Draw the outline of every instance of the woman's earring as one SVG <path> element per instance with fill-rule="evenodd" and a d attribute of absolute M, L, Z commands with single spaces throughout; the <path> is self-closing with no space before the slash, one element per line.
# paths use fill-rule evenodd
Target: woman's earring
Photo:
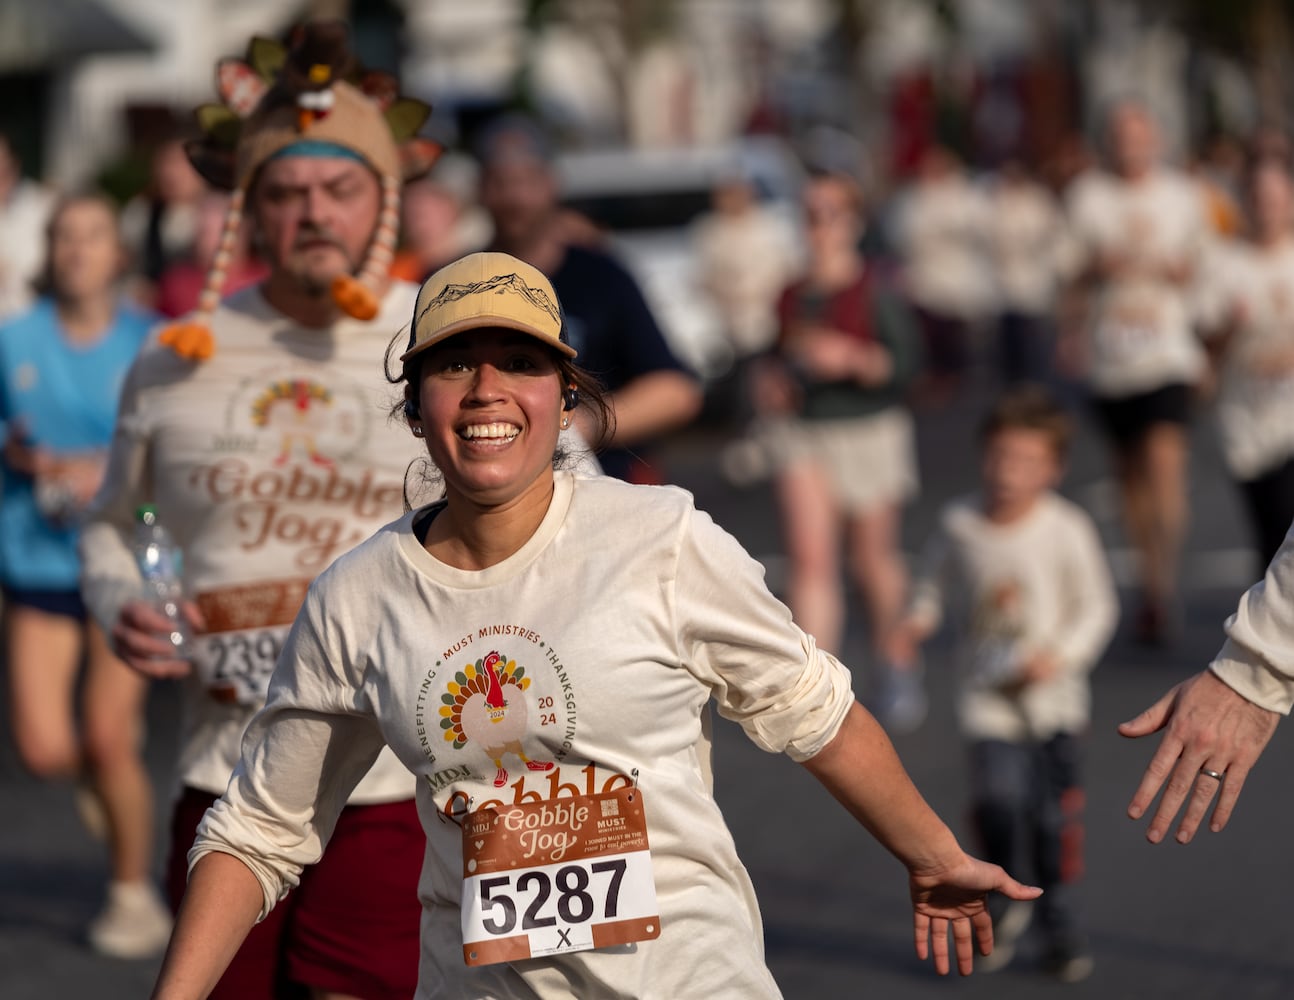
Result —
<path fill-rule="evenodd" d="M 560 424 L 560 428 L 564 430 L 570 427 L 571 422 L 569 417 L 562 417 Z"/>
<path fill-rule="evenodd" d="M 414 424 L 410 426 L 412 435 L 417 438 L 424 438 L 424 431 L 420 424 Z"/>

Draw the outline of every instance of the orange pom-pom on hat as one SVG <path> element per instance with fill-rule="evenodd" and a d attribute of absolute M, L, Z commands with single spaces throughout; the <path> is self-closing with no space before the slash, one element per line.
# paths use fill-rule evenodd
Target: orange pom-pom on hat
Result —
<path fill-rule="evenodd" d="M 204 136 L 185 147 L 196 169 L 213 185 L 233 191 L 219 246 L 194 313 L 163 330 L 159 340 L 187 360 L 202 361 L 215 351 L 210 325 L 234 253 L 247 190 L 264 162 L 300 143 L 333 145 L 358 156 L 382 181 L 382 204 L 378 223 L 364 261 L 355 276 L 340 275 L 331 287 L 334 300 L 345 314 L 366 321 L 376 317 L 380 305 L 379 288 L 389 272 L 397 240 L 402 181 L 426 172 L 434 163 L 440 147 L 416 135 L 431 111 L 425 102 L 398 96 L 398 84 L 388 73 L 360 72 L 350 51 L 346 26 L 342 22 L 316 21 L 302 26 L 287 49 L 274 39 L 252 38 L 245 59 L 224 59 L 217 65 L 217 89 L 223 103 L 202 105 L 195 114 Z"/>

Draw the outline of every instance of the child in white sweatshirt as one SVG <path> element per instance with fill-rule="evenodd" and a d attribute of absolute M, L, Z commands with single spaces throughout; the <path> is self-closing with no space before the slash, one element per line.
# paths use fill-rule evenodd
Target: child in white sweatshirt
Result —
<path fill-rule="evenodd" d="M 983 425 L 982 491 L 948 504 L 928 542 L 906 618 L 892 639 L 892 655 L 901 662 L 947 618 L 953 621 L 959 635 L 957 713 L 960 728 L 969 745 L 973 820 L 988 858 L 1003 865 L 1030 851 L 1038 884 L 1045 890 L 1036 915 L 1047 940 L 1047 963 L 1060 978 L 1074 982 L 1090 974 L 1092 961 L 1073 909 L 1071 887 L 1081 873 L 1083 791 L 1079 781 L 1080 739 L 1090 720 L 1089 674 L 1108 642 L 1117 618 L 1117 600 L 1095 527 L 1086 513 L 1052 491 L 1061 476 L 1070 430 L 1068 417 L 1041 388 L 1024 386 L 1000 398 Z M 1005 965 L 1032 916 L 1029 903 L 997 912 L 995 966 Z"/>

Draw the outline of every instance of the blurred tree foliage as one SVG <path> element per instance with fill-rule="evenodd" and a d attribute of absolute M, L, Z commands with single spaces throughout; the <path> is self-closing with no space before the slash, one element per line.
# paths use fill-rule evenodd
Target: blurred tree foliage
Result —
<path fill-rule="evenodd" d="M 1252 68 L 1262 122 L 1288 126 L 1290 99 L 1294 95 L 1289 65 L 1292 39 L 1291 26 L 1294 22 L 1294 0 L 1172 0 L 1187 34 L 1199 44 L 1234 56 Z"/>
<path fill-rule="evenodd" d="M 150 158 L 146 151 L 133 148 L 103 166 L 95 177 L 94 186 L 105 193 L 119 205 L 123 205 L 133 197 L 144 191 L 148 185 L 150 173 Z"/>
<path fill-rule="evenodd" d="M 630 82 L 638 61 L 654 43 L 676 36 L 679 0 L 525 0 L 525 22 L 532 35 L 554 25 L 559 25 L 582 36 L 602 59 L 607 76 L 613 86 L 621 124 L 629 121 Z M 523 64 L 516 83 L 517 100 L 520 105 L 533 108 L 535 103 L 528 60 Z"/>

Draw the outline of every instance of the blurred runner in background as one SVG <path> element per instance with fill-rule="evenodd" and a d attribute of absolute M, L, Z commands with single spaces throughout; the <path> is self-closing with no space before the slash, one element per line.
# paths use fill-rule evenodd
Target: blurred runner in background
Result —
<path fill-rule="evenodd" d="M 145 190 L 127 202 L 122 212 L 122 225 L 134 277 L 132 295 L 145 304 L 155 307 L 159 281 L 170 266 L 189 258 L 199 234 L 204 198 L 209 190 L 207 183 L 189 161 L 183 138 L 173 137 L 161 143 L 151 156 L 149 181 Z"/>
<path fill-rule="evenodd" d="M 1203 309 L 1211 312 L 1213 332 L 1207 344 L 1219 367 L 1216 407 L 1224 460 L 1241 489 L 1251 523 L 1260 572 L 1273 560 L 1294 520 L 1294 194 L 1287 166 L 1268 158 L 1252 166 L 1247 184 L 1248 238 L 1231 243 L 1210 257 L 1210 265 L 1204 274 Z"/>
<path fill-rule="evenodd" d="M 87 930 L 90 943 L 99 952 L 120 957 L 142 957 L 160 952 L 170 932 L 170 915 L 153 882 L 153 791 L 142 758 L 146 682 L 112 654 L 102 629 L 89 620 L 79 592 L 81 565 L 76 552 L 82 517 L 103 478 L 121 386 L 154 318 L 124 303 L 120 288 L 126 262 L 115 205 L 99 195 L 76 195 L 59 202 L 50 220 L 40 298 L 31 309 L 0 326 L 0 419 L 4 421 L 3 486 L 0 504 L 0 559 L 12 732 L 22 764 L 40 778 L 83 778 L 79 803 L 90 827 L 108 838 L 111 877 L 106 904 Z"/>
<path fill-rule="evenodd" d="M 921 400 L 937 405 L 946 404 L 961 386 L 964 375 L 974 360 L 976 326 L 990 315 L 993 304 L 992 272 L 989 265 L 990 233 L 989 206 L 983 192 L 968 178 L 961 162 L 951 150 L 936 145 L 923 154 L 916 178 L 903 194 L 897 212 L 895 239 L 903 263 L 905 291 L 920 320 L 927 362 L 919 387 Z"/>
<path fill-rule="evenodd" d="M 911 730 L 922 722 L 927 707 L 917 668 L 911 660 L 886 670 L 885 644 L 905 602 L 907 577 L 899 545 L 902 506 L 918 489 L 913 421 L 904 401 L 906 389 L 919 370 L 920 337 L 903 304 L 866 265 L 859 249 L 863 220 L 862 195 L 852 177 L 837 172 L 813 175 L 802 194 L 809 256 L 806 274 L 783 291 L 778 308 L 780 328 L 775 351 L 755 369 L 755 403 L 768 422 L 764 432 L 774 460 L 776 494 L 790 567 L 786 597 L 798 621 L 828 652 L 841 653 L 846 631 L 846 592 L 839 562 L 844 551 L 848 571 L 862 594 L 878 675 L 875 712 L 892 729 Z"/>
<path fill-rule="evenodd" d="M 394 398 L 380 363 L 394 333 L 409 326 L 417 288 L 388 278 L 398 216 L 404 141 L 392 131 L 377 99 L 349 82 L 353 65 L 341 24 L 311 24 L 287 53 L 260 40 L 250 45 L 247 59 L 221 72 L 222 96 L 236 121 L 191 150 L 212 181 L 234 191 L 221 245 L 197 311 L 166 330 L 144 350 L 127 379 L 105 487 L 83 543 L 86 601 L 128 663 L 147 675 L 185 677 L 177 777 L 181 786 L 172 817 L 168 887 L 175 906 L 185 890 L 188 852 L 200 819 L 229 783 L 246 726 L 261 705 L 279 651 L 311 580 L 338 556 L 403 511 L 406 473 L 420 453 L 417 443 L 389 432 L 383 418 Z M 388 752 L 377 757 L 343 804 L 328 852 L 282 905 L 249 936 L 212 996 L 229 999 L 294 997 L 307 988 L 317 997 L 408 998 L 417 984 L 419 904 L 416 889 L 424 851 L 411 774 Z M 134 511 L 149 502 L 182 548 L 193 635 L 183 651 L 171 646 L 169 620 L 140 597 L 141 581 L 129 549 Z M 270 270 L 263 284 L 218 301 L 245 202 Z M 365 80 L 393 99 L 396 81 L 366 75 Z M 240 137 L 232 150 L 220 141 L 231 131 Z"/>
<path fill-rule="evenodd" d="M 1034 917 L 1045 938 L 1047 967 L 1063 982 L 1086 979 L 1094 964 L 1075 901 L 1075 886 L 1084 871 L 1083 745 L 1091 714 L 1090 674 L 1111 638 L 1118 615 L 1117 597 L 1094 522 L 1083 510 L 1056 494 L 1072 433 L 1071 420 L 1046 391 L 1034 385 L 1011 389 L 994 404 L 983 423 L 982 489 L 946 506 L 926 547 L 907 618 L 895 634 L 893 653 L 902 662 L 946 620 L 955 624 L 958 634 L 957 716 L 970 763 L 972 821 L 987 856 L 999 865 L 1028 865 L 1044 893 L 1036 902 L 1015 902 L 999 896 L 989 902 L 995 925 L 995 950 L 983 966 L 1000 969 L 1012 960 L 1017 943 Z"/>
<path fill-rule="evenodd" d="M 507 252 L 539 268 L 552 281 L 563 306 L 571 344 L 579 351 L 583 365 L 600 379 L 608 392 L 614 414 L 610 438 L 598 456 L 607 474 L 635 482 L 658 482 L 662 478 L 650 451 L 651 440 L 691 422 L 702 405 L 702 387 L 670 349 L 636 281 L 620 263 L 598 248 L 568 241 L 559 219 L 559 191 L 549 138 L 535 122 L 522 116 L 507 115 L 486 126 L 476 145 L 481 171 L 480 199 L 495 226 L 491 248 Z M 598 429 L 584 426 L 577 414 L 577 425 L 587 439 Z"/>
<path fill-rule="evenodd" d="M 995 282 L 997 311 L 997 361 L 1000 378 L 1004 386 L 1022 382 L 1046 383 L 1052 378 L 1057 296 L 1070 245 L 1065 218 L 1057 198 L 1020 161 L 1005 163 L 995 174 L 988 193 L 989 220 L 987 236 Z"/>
<path fill-rule="evenodd" d="M 0 321 L 30 306 L 35 296 L 32 283 L 38 278 L 44 259 L 46 228 L 55 198 L 53 193 L 38 183 L 23 176 L 22 167 L 8 137 L 0 133 Z"/>
<path fill-rule="evenodd" d="M 1188 425 L 1196 386 L 1206 373 L 1206 356 L 1193 328 L 1192 289 L 1209 234 L 1200 187 L 1183 174 L 1160 164 L 1157 128 L 1148 110 L 1139 103 L 1123 101 L 1112 106 L 1104 122 L 1110 167 L 1080 176 L 1069 190 L 1069 214 L 1077 245 L 1078 282 L 1087 294 L 1087 320 L 1082 333 L 1086 381 L 1113 452 L 1126 535 L 1137 555 L 1141 604 L 1134 622 L 1140 640 L 1159 644 L 1172 638 L 1178 621 L 1178 571 L 1187 518 Z"/>

